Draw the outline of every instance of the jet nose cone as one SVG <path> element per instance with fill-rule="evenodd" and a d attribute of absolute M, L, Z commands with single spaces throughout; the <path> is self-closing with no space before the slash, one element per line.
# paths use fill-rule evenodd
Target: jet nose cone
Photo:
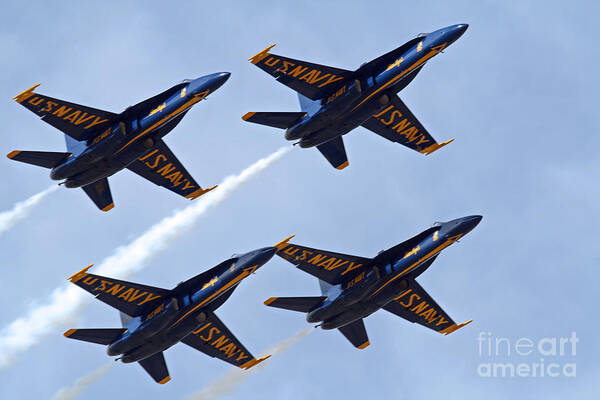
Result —
<path fill-rule="evenodd" d="M 445 28 L 444 30 L 444 34 L 443 34 L 450 43 L 452 43 L 462 36 L 467 29 L 468 28 L 468 24 L 458 24 Z"/>
<path fill-rule="evenodd" d="M 473 216 L 464 217 L 462 222 L 461 224 L 465 234 L 469 232 L 473 229 L 479 224 L 482 219 L 482 215 L 471 215 Z"/>
<path fill-rule="evenodd" d="M 251 259 L 248 261 L 252 264 L 261 266 L 268 262 L 274 255 L 278 249 L 275 247 L 266 247 L 255 251 L 253 254 L 251 252 Z"/>
<path fill-rule="evenodd" d="M 213 74 L 211 82 L 212 90 L 216 90 L 217 89 L 225 83 L 229 78 L 231 74 L 228 72 L 221 72 L 219 73 Z"/>

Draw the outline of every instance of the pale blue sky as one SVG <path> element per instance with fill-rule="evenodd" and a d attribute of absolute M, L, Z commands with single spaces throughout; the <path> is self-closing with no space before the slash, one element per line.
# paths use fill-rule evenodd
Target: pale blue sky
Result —
<path fill-rule="evenodd" d="M 457 139 L 428 158 L 359 128 L 345 137 L 350 166 L 342 172 L 332 169 L 316 150 L 295 149 L 257 179 L 208 214 L 197 228 L 174 243 L 132 280 L 169 288 L 238 252 L 269 245 L 295 232 L 299 244 L 369 257 L 427 228 L 432 222 L 481 213 L 484 221 L 457 245 L 445 251 L 419 281 L 455 321 L 475 321 L 447 338 L 381 311 L 365 320 L 372 346 L 357 351 L 337 332 L 316 331 L 248 380 L 229 398 L 418 398 L 597 397 L 598 356 L 596 308 L 599 253 L 597 181 L 600 174 L 597 105 L 599 52 L 594 28 L 600 9 L 596 2 L 468 1 L 443 2 L 210 2 L 122 2 L 100 5 L 49 2 L 4 3 L 0 27 L 2 154 L 15 149 L 64 151 L 63 135 L 11 100 L 12 96 L 40 81 L 39 93 L 116 112 L 165 89 L 183 79 L 226 70 L 233 74 L 221 89 L 191 111 L 165 141 L 201 185 L 213 185 L 285 144 L 281 131 L 241 121 L 246 111 L 298 111 L 297 95 L 245 60 L 273 42 L 277 54 L 352 70 L 417 35 L 456 23 L 470 23 L 468 31 L 441 56 L 434 58 L 400 96 L 437 140 Z M 46 300 L 51 291 L 83 266 L 98 262 L 188 201 L 124 171 L 110 179 L 116 208 L 101 214 L 80 190 L 62 190 L 50 196 L 30 217 L 0 239 L 4 273 L 0 283 L 1 327 Z M 277 257 L 243 284 L 217 314 L 254 354 L 308 326 L 302 314 L 266 308 L 261 302 L 271 296 L 318 295 L 317 281 Z M 0 398 L 43 399 L 110 360 L 101 346 L 65 340 L 59 330 L 0 373 Z M 515 339 L 569 336 L 574 330 L 580 339 L 576 357 L 558 357 L 554 362 L 577 362 L 577 378 L 480 378 L 476 365 L 490 360 L 478 356 L 477 339 L 480 331 Z M 164 386 L 155 385 L 138 365 L 118 365 L 88 391 L 84 398 L 183 398 L 224 373 L 230 366 L 178 344 L 165 354 L 173 380 Z M 1 159 L 4 175 L 0 209 L 5 209 L 50 185 L 47 170 Z M 95 301 L 73 325 L 79 327 L 116 327 L 119 323 L 117 312 Z M 513 362 L 540 362 L 537 356 L 508 359 Z"/>

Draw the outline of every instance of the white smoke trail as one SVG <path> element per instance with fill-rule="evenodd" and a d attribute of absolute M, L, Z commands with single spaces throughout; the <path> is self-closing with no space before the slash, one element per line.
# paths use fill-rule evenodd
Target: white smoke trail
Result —
<path fill-rule="evenodd" d="M 251 165 L 239 174 L 227 177 L 217 188 L 206 194 L 184 209 L 176 212 L 153 226 L 132 242 L 117 249 L 113 255 L 105 259 L 93 272 L 101 275 L 105 275 L 120 279 L 125 279 L 143 268 L 148 260 L 167 247 L 169 243 L 183 233 L 192 228 L 203 214 L 229 197 L 236 189 L 271 165 L 291 149 L 285 147 Z M 46 335 L 64 327 L 74 319 L 92 296 L 71 284 L 54 290 L 47 304 L 35 308 L 26 316 L 14 321 L 0 332 L 0 369 L 9 366 L 19 354 L 38 342 Z"/>
<path fill-rule="evenodd" d="M 18 222 L 27 217 L 35 206 L 39 204 L 44 197 L 58 189 L 58 185 L 53 185 L 47 189 L 30 197 L 24 201 L 16 203 L 12 209 L 0 213 L 0 235 L 1 235 L 10 229 Z"/>
<path fill-rule="evenodd" d="M 85 376 L 80 378 L 71 386 L 64 387 L 59 390 L 52 398 L 52 400 L 72 400 L 86 391 L 88 387 L 94 383 L 107 373 L 112 367 L 115 363 L 111 361 L 111 362 Z"/>
<path fill-rule="evenodd" d="M 212 381 L 204 389 L 189 396 L 186 400 L 210 400 L 217 399 L 223 396 L 230 394 L 242 383 L 250 376 L 264 370 L 264 365 L 272 359 L 269 359 L 248 370 L 233 368 L 224 375 Z M 284 352 L 296 343 L 312 332 L 315 328 L 311 327 L 303 330 L 299 332 L 295 335 L 271 347 L 266 353 L 275 356 Z"/>

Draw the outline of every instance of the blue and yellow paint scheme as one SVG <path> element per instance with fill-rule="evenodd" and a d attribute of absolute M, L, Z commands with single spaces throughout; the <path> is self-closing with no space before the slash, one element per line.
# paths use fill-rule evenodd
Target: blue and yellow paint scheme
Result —
<path fill-rule="evenodd" d="M 43 120 L 64 133 L 68 152 L 13 151 L 6 156 L 11 159 L 51 169 L 50 178 L 61 181 L 68 188 L 81 187 L 101 211 L 108 211 L 114 206 L 107 177 L 126 168 L 158 185 L 166 188 L 184 197 L 192 200 L 217 187 L 204 189 L 196 182 L 167 146 L 162 138 L 175 128 L 193 105 L 204 99 L 225 83 L 230 76 L 229 72 L 221 72 L 182 82 L 159 94 L 130 107 L 118 114 L 60 100 L 35 92 L 38 84 L 14 97 L 17 102 L 38 115 Z"/>
<path fill-rule="evenodd" d="M 272 297 L 265 301 L 264 305 L 307 313 L 306 319 L 310 323 L 319 323 L 322 329 L 338 329 L 355 347 L 362 349 L 368 346 L 369 342 L 363 319 L 382 308 L 411 322 L 419 324 L 442 334 L 449 334 L 471 322 L 457 324 L 429 295 L 417 282 L 416 278 L 429 268 L 440 252 L 457 241 L 477 226 L 483 217 L 477 215 L 473 215 L 438 224 L 387 250 L 381 252 L 373 258 L 367 258 L 315 249 L 294 244 L 289 242 L 279 247 L 277 254 L 304 271 L 318 278 L 321 285 L 322 296 L 300 297 Z"/>
<path fill-rule="evenodd" d="M 177 343 L 182 342 L 212 357 L 218 358 L 240 368 L 247 369 L 270 357 L 255 358 L 228 329 L 214 312 L 226 301 L 241 282 L 270 260 L 279 248 L 286 245 L 289 238 L 271 247 L 263 248 L 239 255 L 235 255 L 216 266 L 178 285 L 171 290 L 118 280 L 89 273 L 90 265 L 69 278 L 71 282 L 92 294 L 99 300 L 121 311 L 123 327 L 104 329 L 71 329 L 65 332 L 65 337 L 106 345 L 108 356 L 118 356 L 123 363 L 137 362 L 159 383 L 166 383 L 170 378 L 162 352 Z"/>
<path fill-rule="evenodd" d="M 343 169 L 349 165 L 342 137 L 357 127 L 362 126 L 391 141 L 401 144 L 428 156 L 453 140 L 438 144 L 397 95 L 403 89 L 415 78 L 427 61 L 441 52 L 460 37 L 467 30 L 468 24 L 459 24 L 440 29 L 431 33 L 420 35 L 401 46 L 363 65 L 355 71 L 345 70 L 288 58 L 270 53 L 273 45 L 251 57 L 249 61 L 275 78 L 280 82 L 298 92 L 302 112 L 249 112 L 241 118 L 247 121 L 284 129 L 286 139 L 296 141 L 303 148 L 316 147 L 336 169 Z"/>

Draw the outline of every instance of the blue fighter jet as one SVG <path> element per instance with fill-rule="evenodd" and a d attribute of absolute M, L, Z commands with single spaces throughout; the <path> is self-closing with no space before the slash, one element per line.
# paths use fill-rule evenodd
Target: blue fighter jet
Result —
<path fill-rule="evenodd" d="M 11 159 L 51 169 L 50 177 L 54 180 L 59 180 L 68 188 L 81 187 L 100 210 L 105 211 L 112 209 L 114 205 L 107 177 L 125 168 L 156 184 L 192 200 L 211 190 L 216 186 L 205 189 L 199 186 L 167 146 L 163 139 L 183 118 L 192 106 L 219 88 L 231 76 L 227 71 L 204 76 L 193 80 L 186 80 L 155 96 L 130 107 L 118 114 L 64 101 L 34 92 L 38 84 L 18 95 L 13 99 L 65 134 L 67 152 L 25 151 L 13 151 L 7 155 Z"/>
<path fill-rule="evenodd" d="M 170 377 L 163 354 L 165 350 L 177 343 L 181 342 L 212 357 L 218 358 L 240 368 L 247 369 L 270 357 L 255 359 L 216 315 L 215 310 L 225 303 L 240 283 L 272 258 L 278 248 L 286 244 L 289 238 L 271 247 L 266 247 L 239 255 L 235 255 L 216 266 L 178 285 L 170 290 L 109 278 L 88 273 L 90 266 L 70 277 L 70 281 L 93 295 L 101 301 L 119 310 L 121 314 L 122 328 L 95 329 L 71 329 L 63 334 L 68 338 L 106 345 L 108 356 L 118 356 L 123 363 L 138 362 L 157 383 L 163 384 L 169 381 Z"/>
<path fill-rule="evenodd" d="M 368 346 L 369 342 L 363 319 L 381 308 L 413 323 L 417 323 L 442 334 L 449 334 L 471 322 L 456 324 L 416 281 L 417 277 L 430 267 L 442 250 L 456 242 L 478 225 L 483 217 L 475 215 L 457 219 L 447 222 L 439 223 L 408 240 L 380 253 L 375 258 L 367 258 L 315 249 L 289 243 L 279 246 L 278 255 L 304 271 L 318 278 L 320 283 L 322 296 L 302 297 L 272 297 L 264 302 L 269 306 L 307 313 L 306 319 L 310 323 L 319 323 L 322 329 L 338 329 L 355 347 L 362 349 Z"/>
<path fill-rule="evenodd" d="M 349 165 L 342 137 L 360 125 L 393 142 L 399 143 L 419 152 L 428 155 L 452 141 L 437 143 L 397 95 L 415 78 L 427 61 L 441 52 L 460 37 L 467 30 L 468 24 L 459 24 L 440 29 L 431 33 L 419 35 L 398 48 L 363 65 L 355 71 L 351 71 L 297 60 L 269 53 L 273 44 L 248 60 L 297 92 L 301 108 L 301 112 L 250 112 L 242 116 L 244 120 L 286 130 L 285 138 L 296 142 L 303 148 L 316 147 L 336 169 L 342 169 Z"/>

